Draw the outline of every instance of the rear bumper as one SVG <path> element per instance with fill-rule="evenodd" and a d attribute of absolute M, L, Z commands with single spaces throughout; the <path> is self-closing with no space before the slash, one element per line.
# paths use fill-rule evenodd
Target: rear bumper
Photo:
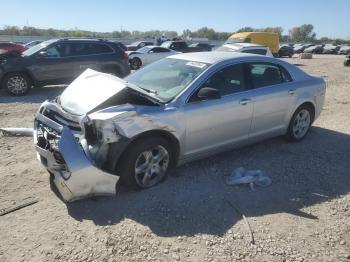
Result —
<path fill-rule="evenodd" d="M 116 185 L 119 179 L 118 176 L 105 172 L 93 165 L 92 161 L 88 157 L 82 147 L 77 141 L 72 132 L 69 128 L 61 125 L 41 114 L 37 113 L 35 118 L 34 129 L 34 143 L 36 148 L 38 159 L 54 176 L 54 183 L 65 202 L 69 202 L 83 198 L 96 195 L 116 195 Z M 50 140 L 47 133 L 43 137 L 43 132 L 47 132 L 47 128 L 57 134 L 55 138 Z M 57 148 L 55 149 L 50 146 L 53 143 L 57 143 Z"/>

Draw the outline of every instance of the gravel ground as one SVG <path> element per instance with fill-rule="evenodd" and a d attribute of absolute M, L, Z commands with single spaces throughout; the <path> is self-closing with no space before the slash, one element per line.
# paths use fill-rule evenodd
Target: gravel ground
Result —
<path fill-rule="evenodd" d="M 60 201 L 50 187 L 49 176 L 36 160 L 31 138 L 0 137 L 0 209 L 18 204 L 33 198 L 40 199 L 37 204 L 0 217 L 0 261 L 226 261 L 350 261 L 350 120 L 350 69 L 343 66 L 343 56 L 315 56 L 313 60 L 286 59 L 312 74 L 325 77 L 328 84 L 326 103 L 322 114 L 305 140 L 299 143 L 288 143 L 279 137 L 179 167 L 173 176 L 157 187 L 139 192 L 132 192 L 120 186 L 116 197 L 102 197 L 75 202 L 67 205 Z M 40 103 L 48 97 L 52 97 L 63 91 L 62 86 L 34 90 L 28 97 L 16 98 L 0 94 L 0 127 L 31 127 L 34 114 Z M 248 186 L 226 186 L 224 180 L 231 170 L 241 166 L 250 169 L 261 169 L 271 177 L 273 182 L 271 186 L 251 191 Z M 241 216 L 226 201 L 233 203 L 247 218 L 254 234 L 255 244 L 251 244 L 248 228 Z"/>

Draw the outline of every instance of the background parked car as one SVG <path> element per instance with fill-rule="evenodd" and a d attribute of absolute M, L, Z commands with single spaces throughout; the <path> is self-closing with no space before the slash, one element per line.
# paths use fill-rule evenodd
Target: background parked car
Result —
<path fill-rule="evenodd" d="M 303 53 L 306 48 L 308 48 L 312 46 L 314 46 L 314 44 L 295 44 L 293 48 L 294 53 Z"/>
<path fill-rule="evenodd" d="M 345 60 L 344 61 L 344 66 L 350 66 L 350 55 L 347 55 Z"/>
<path fill-rule="evenodd" d="M 273 57 L 273 55 L 269 48 L 269 47 L 256 44 L 246 43 L 234 43 L 230 44 L 225 44 L 222 46 L 216 49 L 216 51 L 224 51 L 235 52 L 248 53 L 262 55 L 266 56 Z"/>
<path fill-rule="evenodd" d="M 287 56 L 287 57 L 291 58 L 294 54 L 294 52 L 293 47 L 292 47 L 288 45 L 282 45 L 279 50 L 278 52 L 278 56 L 281 57 Z"/>
<path fill-rule="evenodd" d="M 339 48 L 338 54 L 345 55 L 350 54 L 350 46 L 341 46 L 340 50 Z"/>
<path fill-rule="evenodd" d="M 123 77 L 130 73 L 127 54 L 115 43 L 109 41 L 97 40 L 61 39 L 55 39 L 43 42 L 31 48 L 16 56 L 12 56 L 4 54 L 0 56 L 1 61 L 0 66 L 0 79 L 1 87 L 5 89 L 12 95 L 23 95 L 27 93 L 32 86 L 41 86 L 51 84 L 66 84 L 70 82 L 88 68 L 103 72 L 110 73 Z"/>
<path fill-rule="evenodd" d="M 27 48 L 24 46 L 20 44 L 18 44 L 11 42 L 0 42 L 0 49 L 3 50 L 7 51 L 8 52 L 13 51 L 21 53 L 22 52 L 26 50 Z"/>
<path fill-rule="evenodd" d="M 199 52 L 206 51 L 205 48 L 204 48 L 200 46 L 192 47 L 188 45 L 185 41 L 167 41 L 163 43 L 162 44 L 161 46 L 166 48 L 174 50 L 180 52 L 184 53 L 191 52 Z"/>
<path fill-rule="evenodd" d="M 309 47 L 305 49 L 304 48 L 304 53 L 306 53 L 321 54 L 323 51 L 323 45 L 313 45 Z"/>
<path fill-rule="evenodd" d="M 135 42 L 131 44 L 126 46 L 128 51 L 135 51 L 145 46 L 155 45 L 154 44 L 154 43 L 150 41 L 138 41 L 136 42 Z"/>
<path fill-rule="evenodd" d="M 29 48 L 36 45 L 41 43 L 42 42 L 44 41 L 42 40 L 36 40 L 29 42 L 23 45 L 27 48 Z"/>
<path fill-rule="evenodd" d="M 200 48 L 205 51 L 212 51 L 213 45 L 206 43 L 194 43 L 190 45 L 189 46 L 189 47 L 193 47 Z"/>
<path fill-rule="evenodd" d="M 135 69 L 134 70 L 138 69 L 142 66 L 148 64 L 166 57 L 170 55 L 171 55 L 179 53 L 175 51 L 167 48 L 156 46 L 146 46 L 136 51 L 127 51 L 128 55 L 131 69 Z"/>
<path fill-rule="evenodd" d="M 325 45 L 322 52 L 324 54 L 337 54 L 340 48 L 340 46 L 330 45 Z"/>

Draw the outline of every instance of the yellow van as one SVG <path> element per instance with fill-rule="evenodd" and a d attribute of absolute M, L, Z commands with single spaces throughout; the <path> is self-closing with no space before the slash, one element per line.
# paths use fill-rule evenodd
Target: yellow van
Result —
<path fill-rule="evenodd" d="M 226 44 L 231 43 L 250 43 L 263 45 L 269 47 L 271 51 L 274 55 L 278 53 L 279 49 L 279 37 L 277 33 L 269 32 L 242 32 L 240 33 L 236 33 L 231 35 L 227 41 L 225 42 Z"/>

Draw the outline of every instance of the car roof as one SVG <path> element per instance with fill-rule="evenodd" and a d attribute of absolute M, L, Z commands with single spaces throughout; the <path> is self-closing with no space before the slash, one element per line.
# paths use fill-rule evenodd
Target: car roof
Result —
<path fill-rule="evenodd" d="M 184 60 L 200 62 L 204 63 L 213 64 L 226 60 L 245 58 L 254 57 L 263 57 L 263 56 L 246 53 L 234 52 L 233 52 L 211 51 L 213 52 L 201 52 L 183 53 L 170 56 L 168 57 L 171 58 L 180 59 Z"/>

